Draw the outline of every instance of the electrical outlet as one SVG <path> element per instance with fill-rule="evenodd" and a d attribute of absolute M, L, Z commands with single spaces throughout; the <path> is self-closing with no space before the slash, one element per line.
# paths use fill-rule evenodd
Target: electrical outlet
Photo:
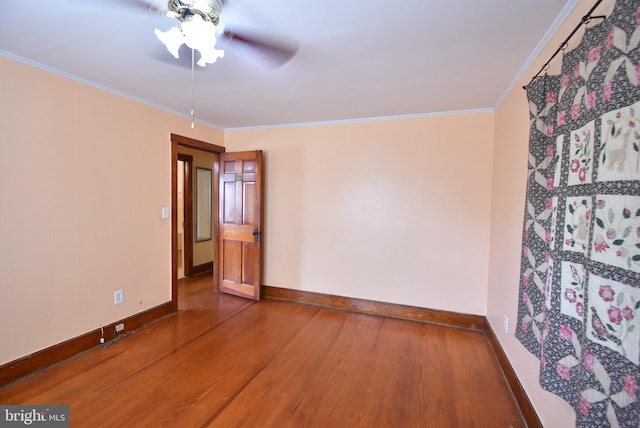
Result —
<path fill-rule="evenodd" d="M 508 333 L 508 316 L 506 315 L 504 315 L 504 319 L 503 324 L 505 334 L 506 333 Z"/>
<path fill-rule="evenodd" d="M 122 289 L 120 290 L 114 291 L 114 303 L 115 305 L 122 304 L 124 299 L 124 293 Z"/>
<path fill-rule="evenodd" d="M 124 330 L 124 323 L 120 323 L 116 325 L 115 328 L 116 333 L 120 332 Z"/>

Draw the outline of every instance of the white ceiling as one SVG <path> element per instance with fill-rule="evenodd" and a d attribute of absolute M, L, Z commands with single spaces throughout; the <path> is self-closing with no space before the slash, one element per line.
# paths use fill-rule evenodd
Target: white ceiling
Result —
<path fill-rule="evenodd" d="M 226 0 L 221 15 L 225 27 L 277 38 L 297 44 L 298 51 L 291 61 L 277 68 L 234 43 L 223 46 L 226 57 L 195 72 L 195 112 L 197 121 L 226 129 L 433 114 L 490 109 L 496 106 L 560 22 L 578 0 L 396 0 Z M 18 0 L 6 5 L 0 17 L 0 54 L 28 62 L 188 117 L 192 101 L 191 70 L 172 58 L 154 35 L 154 27 L 165 31 L 178 22 L 135 7 L 137 0 Z"/>

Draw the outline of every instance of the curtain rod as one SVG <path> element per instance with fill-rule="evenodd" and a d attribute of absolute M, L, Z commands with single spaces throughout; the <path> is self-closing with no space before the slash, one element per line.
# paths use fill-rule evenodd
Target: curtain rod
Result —
<path fill-rule="evenodd" d="M 593 16 L 592 15 L 596 8 L 601 4 L 603 0 L 597 0 L 596 2 L 586 15 L 583 17 L 579 23 L 573 30 L 565 40 L 561 43 L 559 47 L 549 59 L 541 68 L 531 80 L 528 84 L 522 87 L 526 90 L 527 86 L 533 82 L 542 72 L 546 70 L 551 61 L 557 56 L 557 54 L 566 48 L 569 41 L 582 26 L 587 24 L 593 19 L 603 19 L 607 17 L 605 15 Z"/>

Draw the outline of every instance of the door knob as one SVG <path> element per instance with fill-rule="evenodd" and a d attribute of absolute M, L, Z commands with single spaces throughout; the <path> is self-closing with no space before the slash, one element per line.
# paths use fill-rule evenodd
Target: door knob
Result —
<path fill-rule="evenodd" d="M 258 228 L 255 228 L 252 234 L 254 238 L 254 242 L 259 242 L 259 239 L 261 234 Z"/>

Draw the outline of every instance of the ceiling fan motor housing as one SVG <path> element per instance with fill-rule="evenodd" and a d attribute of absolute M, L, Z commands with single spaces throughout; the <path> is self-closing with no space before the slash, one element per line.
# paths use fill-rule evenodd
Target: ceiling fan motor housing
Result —
<path fill-rule="evenodd" d="M 220 12 L 222 7 L 222 0 L 168 0 L 168 9 L 176 14 L 176 18 L 183 21 L 190 16 L 197 14 L 201 16 L 204 19 L 211 22 L 215 25 L 218 25 Z"/>

